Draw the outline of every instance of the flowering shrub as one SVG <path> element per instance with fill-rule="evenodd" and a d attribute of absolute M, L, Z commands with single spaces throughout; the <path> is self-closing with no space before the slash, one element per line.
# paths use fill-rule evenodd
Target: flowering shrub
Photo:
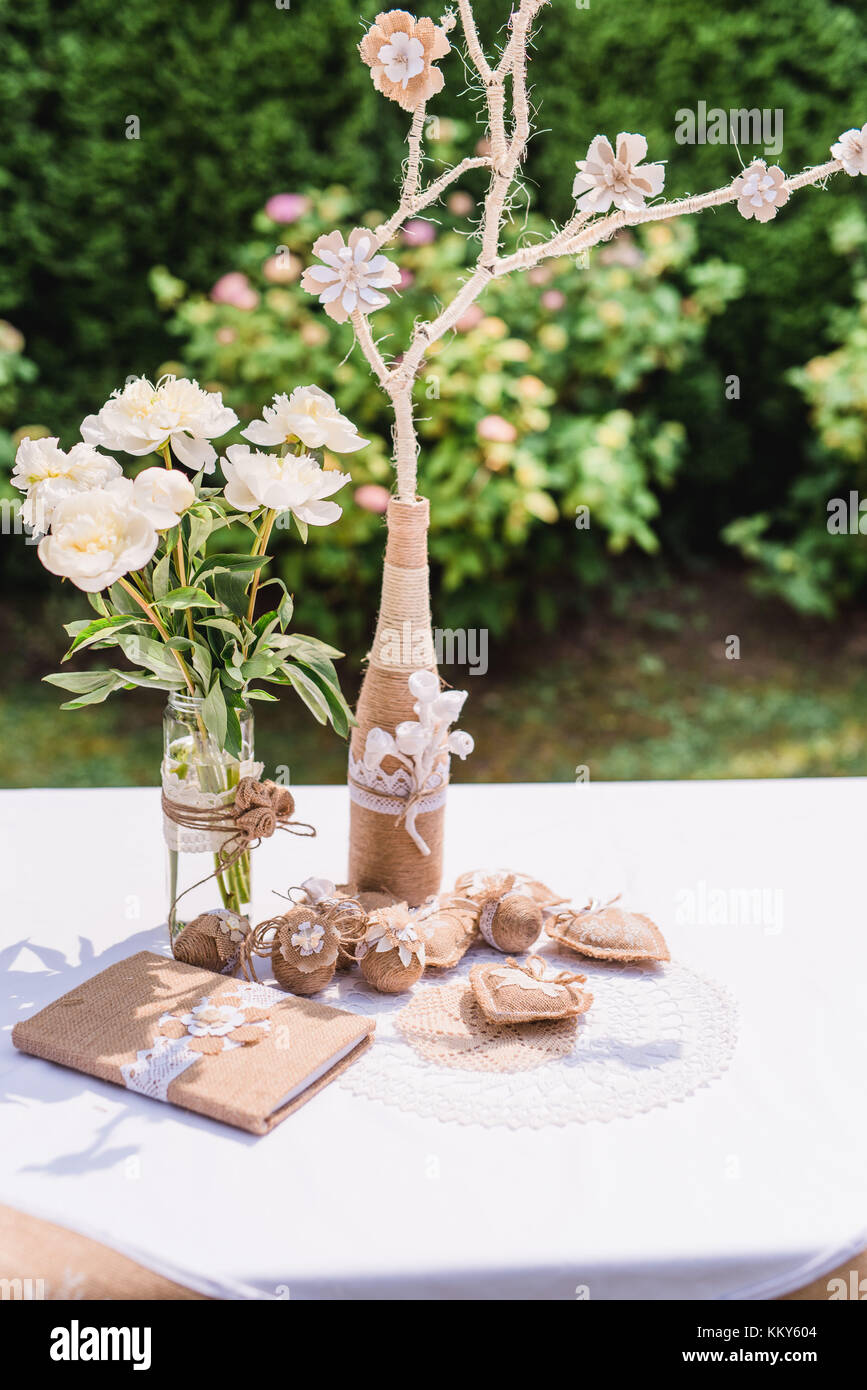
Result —
<path fill-rule="evenodd" d="M 435 611 L 451 626 L 483 626 L 502 634 L 522 613 L 549 620 L 573 600 L 576 586 L 604 573 L 604 550 L 655 549 L 659 491 L 671 485 L 683 455 L 685 432 L 680 423 L 660 419 L 641 398 L 656 373 L 677 372 L 700 347 L 709 320 L 740 292 L 740 271 L 719 261 L 690 266 L 696 235 L 690 225 L 652 225 L 599 250 L 581 276 L 568 260 L 550 262 L 502 287 L 495 283 L 458 323 L 455 337 L 434 345 L 416 389 L 423 489 L 432 500 L 430 548 L 435 580 L 445 592 Z M 342 408 L 372 442 L 351 464 L 355 502 L 328 536 L 314 536 L 304 554 L 283 554 L 282 575 L 291 590 L 305 580 L 304 615 L 344 642 L 365 637 L 376 600 L 382 539 L 381 518 L 393 477 L 386 405 L 359 355 L 351 352 L 351 330 L 325 316 L 299 283 L 303 269 L 315 262 L 312 245 L 335 226 L 373 227 L 382 219 L 376 210 L 361 214 L 344 188 L 274 196 L 254 221 L 254 236 L 208 295 L 192 293 L 163 267 L 152 272 L 152 285 L 180 341 L 183 366 L 222 393 L 244 422 L 261 412 L 263 402 L 300 374 L 331 383 Z M 470 253 L 452 223 L 472 208 L 472 194 L 458 187 L 435 220 L 413 219 L 388 256 L 400 269 L 400 281 L 372 321 L 377 339 L 410 325 L 416 313 L 415 289 L 442 296 L 460 274 Z M 441 120 L 439 150 L 445 155 L 453 124 Z M 367 606 L 342 602 L 348 592 L 367 599 Z M 439 402 L 425 419 L 424 398 Z M 507 292 L 509 327 L 500 312 Z M 522 233 L 544 229 L 533 221 Z"/>

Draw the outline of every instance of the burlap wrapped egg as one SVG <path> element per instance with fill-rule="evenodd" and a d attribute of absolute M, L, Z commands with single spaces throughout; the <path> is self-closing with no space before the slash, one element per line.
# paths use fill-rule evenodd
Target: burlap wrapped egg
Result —
<path fill-rule="evenodd" d="M 311 905 L 299 904 L 281 916 L 259 924 L 247 940 L 242 956 L 242 963 L 252 979 L 256 978 L 252 959 L 254 955 L 269 956 L 274 977 L 280 987 L 293 994 L 307 996 L 317 993 L 330 983 L 335 973 L 340 944 L 339 932 L 327 915 Z"/>
<path fill-rule="evenodd" d="M 644 915 L 628 911 L 618 905 L 616 900 L 602 904 L 592 900 L 584 909 L 561 908 L 546 921 L 546 931 L 549 937 L 579 954 L 594 959 L 634 962 L 665 962 L 670 960 L 670 953 L 662 933 L 653 921 Z"/>
<path fill-rule="evenodd" d="M 370 907 L 362 902 L 364 896 L 383 897 L 387 903 L 392 901 L 390 895 L 381 894 L 365 895 L 354 895 L 347 885 L 335 885 L 332 881 L 318 878 L 309 878 L 300 885 L 301 901 L 310 903 L 318 908 L 337 929 L 340 940 L 337 964 L 337 970 L 346 970 L 355 963 L 355 952 L 359 941 L 363 936 L 367 926 Z"/>
<path fill-rule="evenodd" d="M 234 973 L 238 965 L 242 946 L 250 931 L 249 919 L 227 909 L 218 908 L 199 915 L 188 923 L 172 942 L 173 955 L 179 961 L 218 973 L 229 975 Z"/>
<path fill-rule="evenodd" d="M 526 875 L 501 870 L 497 871 L 474 871 L 460 876 L 455 883 L 455 893 L 472 901 L 479 907 L 479 933 L 488 944 L 508 954 L 518 954 L 528 949 L 540 936 L 543 923 L 543 909 L 563 901 L 544 885 Z"/>
<path fill-rule="evenodd" d="M 392 994 L 406 991 L 421 978 L 425 964 L 425 930 L 405 903 L 377 909 L 370 915 L 364 936 L 356 948 L 356 956 L 365 979 L 374 988 L 380 992 Z"/>

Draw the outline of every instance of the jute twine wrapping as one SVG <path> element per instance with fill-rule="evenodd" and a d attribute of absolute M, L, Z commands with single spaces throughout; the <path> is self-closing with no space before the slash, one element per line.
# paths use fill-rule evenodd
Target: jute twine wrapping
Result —
<path fill-rule="evenodd" d="M 319 992 L 329 984 L 342 961 L 344 968 L 353 962 L 357 943 L 363 936 L 368 920 L 354 900 L 323 900 L 315 905 L 298 904 L 284 914 L 259 924 L 246 939 L 241 951 L 241 964 L 247 979 L 256 980 L 253 957 L 269 957 L 274 978 L 283 990 L 297 995 L 308 996 Z M 317 950 L 306 954 L 291 940 L 309 924 L 322 930 L 322 937 Z"/>
<path fill-rule="evenodd" d="M 161 801 L 164 816 L 175 824 L 190 829 L 226 833 L 227 838 L 216 855 L 220 865 L 213 871 L 175 897 L 169 911 L 169 921 L 173 919 L 178 902 L 190 891 L 230 868 L 248 851 L 254 848 L 265 838 L 269 838 L 278 830 L 313 837 L 317 833 L 311 825 L 292 821 L 295 809 L 294 799 L 289 789 L 270 780 L 261 781 L 253 777 L 244 777 L 238 782 L 233 800 L 223 807 L 201 808 L 172 800 L 163 789 Z"/>
<path fill-rule="evenodd" d="M 602 905 L 592 902 L 579 911 L 572 909 L 561 909 L 546 920 L 545 927 L 549 937 L 579 954 L 596 959 L 632 962 L 666 962 L 671 959 L 669 949 L 661 932 L 654 922 L 646 916 L 623 909 L 614 901 Z"/>
<path fill-rule="evenodd" d="M 430 609 L 427 549 L 428 500 L 403 501 L 392 497 L 387 512 L 388 531 L 380 608 L 375 636 L 356 712 L 358 723 L 351 736 L 352 758 L 361 761 L 369 729 L 377 726 L 393 734 L 398 723 L 416 718 L 407 681 L 412 672 L 421 668 L 436 672 Z M 416 828 L 431 850 L 427 857 L 421 854 L 402 824 L 395 824 L 396 817 L 351 802 L 349 880 L 359 891 L 386 888 L 398 899 L 416 907 L 440 889 L 445 806 L 418 815 Z M 401 765 L 387 756 L 381 767 L 389 774 Z M 399 648 L 400 661 L 394 661 L 396 644 Z M 440 770 L 447 776 L 447 763 Z"/>
<path fill-rule="evenodd" d="M 175 958 L 188 964 L 223 974 L 234 974 L 238 965 L 242 944 L 250 929 L 249 918 L 221 909 L 201 914 L 185 926 L 172 943 L 172 950 Z"/>
<path fill-rule="evenodd" d="M 493 1023 L 508 1025 L 574 1017 L 590 1008 L 594 995 L 578 987 L 587 981 L 585 976 L 564 971 L 549 974 L 542 958 L 530 956 L 523 965 L 510 957 L 501 965 L 484 964 L 473 967 L 470 972 L 470 983 L 477 1002 L 487 1018 Z"/>
<path fill-rule="evenodd" d="M 425 948 L 409 950 L 399 935 L 408 928 L 416 939 L 423 936 L 422 928 L 416 926 L 415 917 L 404 902 L 390 907 L 376 910 L 370 916 L 365 937 L 357 946 L 356 957 L 364 977 L 371 986 L 380 992 L 390 994 L 402 993 L 412 987 L 422 976 L 425 964 Z M 408 957 L 405 962 L 401 957 L 401 945 Z"/>

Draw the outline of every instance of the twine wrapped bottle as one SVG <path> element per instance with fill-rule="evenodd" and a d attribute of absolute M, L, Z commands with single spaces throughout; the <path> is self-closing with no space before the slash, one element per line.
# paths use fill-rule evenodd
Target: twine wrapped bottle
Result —
<path fill-rule="evenodd" d="M 416 828 L 431 852 L 424 856 L 399 819 L 408 798 L 397 759 L 385 757 L 375 778 L 363 766 L 364 743 L 371 728 L 380 727 L 393 735 L 398 723 L 416 718 L 407 679 L 415 671 L 426 669 L 436 673 L 430 606 L 427 543 L 429 505 L 426 499 L 404 500 L 391 498 L 387 511 L 388 531 L 380 608 L 376 631 L 356 712 L 358 725 L 353 731 L 350 748 L 349 785 L 351 799 L 349 881 L 355 891 L 386 889 L 397 899 L 416 907 L 439 890 L 442 873 L 443 828 L 449 763 L 445 757 L 437 768 L 438 787 L 425 794 L 417 812 Z"/>

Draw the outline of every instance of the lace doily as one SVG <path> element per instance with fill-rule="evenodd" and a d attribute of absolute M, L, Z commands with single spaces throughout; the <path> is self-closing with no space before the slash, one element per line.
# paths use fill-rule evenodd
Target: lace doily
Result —
<path fill-rule="evenodd" d="M 337 1080 L 337 1084 L 358 1095 L 443 1121 L 520 1128 L 624 1118 L 681 1100 L 720 1076 L 729 1064 L 736 1041 L 736 1006 L 725 988 L 679 963 L 651 966 L 582 960 L 577 967 L 575 955 L 547 948 L 542 952 L 551 966 L 580 968 L 595 1001 L 579 1019 L 496 1028 L 486 1022 L 475 1004 L 467 978 L 470 967 L 482 961 L 504 961 L 501 953 L 476 945 L 454 971 L 428 973 L 409 996 L 383 996 L 370 989 L 356 972 L 338 976 L 322 997 L 324 1001 L 377 1017 L 375 1045 Z"/>
<path fill-rule="evenodd" d="M 174 802 L 198 809 L 218 809 L 224 806 L 229 798 L 226 792 L 205 792 L 200 789 L 194 761 L 185 765 L 186 777 L 179 778 L 173 768 L 178 765 L 164 759 L 161 768 L 161 779 L 163 791 Z M 225 831 L 207 831 L 180 826 L 163 814 L 163 830 L 165 843 L 170 850 L 185 853 L 217 853 L 229 837 Z M 238 777 L 260 777 L 264 767 L 263 763 L 245 760 L 238 764 Z"/>

